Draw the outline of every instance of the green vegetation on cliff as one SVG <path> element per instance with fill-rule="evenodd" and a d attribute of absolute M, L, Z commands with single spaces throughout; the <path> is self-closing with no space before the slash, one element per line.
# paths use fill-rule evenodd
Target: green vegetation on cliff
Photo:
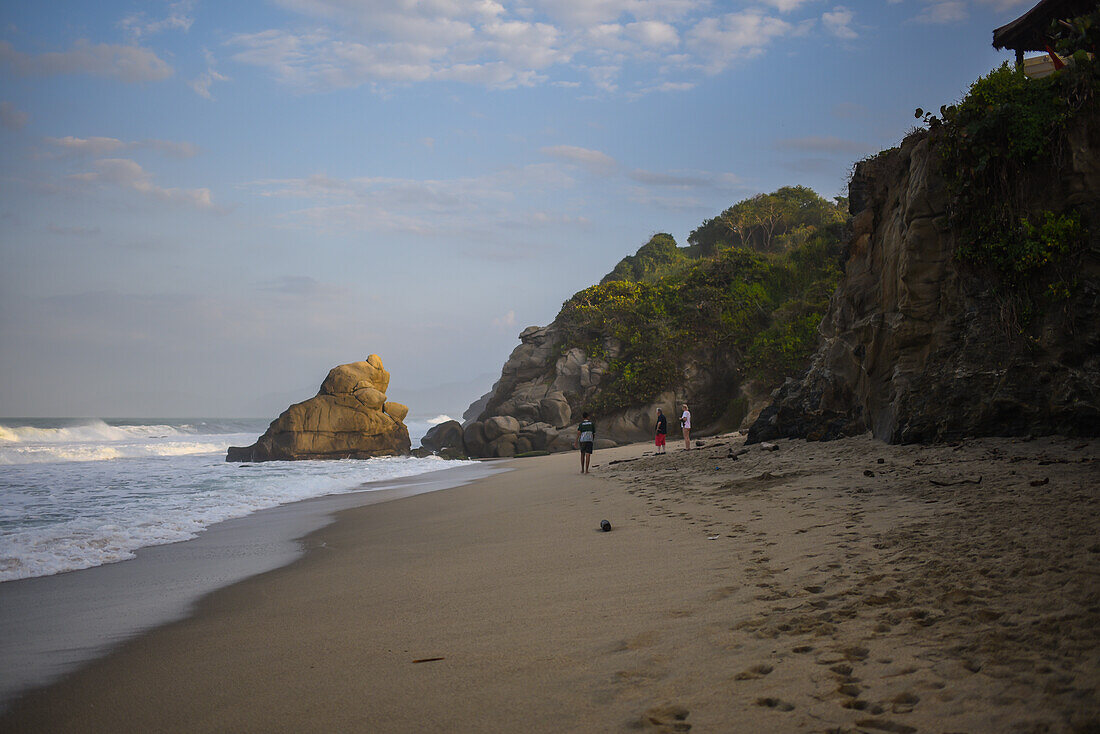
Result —
<path fill-rule="evenodd" d="M 1076 262 L 1088 246 L 1089 227 L 1097 227 L 1070 197 L 1056 195 L 1058 178 L 1069 163 L 1073 145 L 1070 138 L 1077 119 L 1097 108 L 1096 88 L 1100 80 L 1100 63 L 1085 51 L 1094 51 L 1100 35 L 1100 12 L 1051 29 L 1061 36 L 1058 52 L 1069 59 L 1069 66 L 1043 79 L 1031 79 L 1007 63 L 978 79 L 958 105 L 940 107 L 940 117 L 917 109 L 917 114 L 930 126 L 930 142 L 940 153 L 940 171 L 949 196 L 948 217 L 958 235 L 956 258 L 990 274 L 993 283 L 1019 324 L 1025 324 L 1035 312 L 1054 302 L 1065 300 L 1076 287 Z"/>
<path fill-rule="evenodd" d="M 691 258 L 679 248 L 671 234 L 660 233 L 655 235 L 633 255 L 623 258 L 610 273 L 601 280 L 600 285 L 614 281 L 647 282 L 658 280 L 677 266 L 685 263 Z"/>
<path fill-rule="evenodd" d="M 716 217 L 705 221 L 689 235 L 688 242 L 693 253 L 699 255 L 712 255 L 720 249 L 731 247 L 746 247 L 767 252 L 785 252 L 805 242 L 818 231 L 829 225 L 842 223 L 846 217 L 847 201 L 828 202 L 806 186 L 781 187 L 771 194 L 760 194 L 731 206 Z"/>
<path fill-rule="evenodd" d="M 817 328 L 839 276 L 843 211 L 804 187 L 789 187 L 741 202 L 693 232 L 693 246 L 679 249 L 670 234 L 657 234 L 632 257 L 624 258 L 601 283 L 581 291 L 565 302 L 556 322 L 565 335 L 564 349 L 579 347 L 591 356 L 606 359 L 609 366 L 591 408 L 602 414 L 646 401 L 679 384 L 685 355 L 705 355 L 733 365 L 730 378 L 756 378 L 773 385 L 804 370 L 816 346 Z M 609 344 L 619 347 L 609 354 Z"/>

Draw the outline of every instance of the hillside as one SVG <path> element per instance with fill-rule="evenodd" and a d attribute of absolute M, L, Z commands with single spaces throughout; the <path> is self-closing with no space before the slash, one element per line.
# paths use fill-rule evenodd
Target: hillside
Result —
<path fill-rule="evenodd" d="M 700 225 L 681 249 L 670 234 L 658 233 L 596 284 L 571 296 L 551 325 L 524 330 L 496 385 L 462 432 L 462 450 L 476 456 L 506 456 L 533 450 L 571 448 L 572 434 L 567 429 L 587 410 L 597 415 L 600 439 L 608 444 L 649 438 L 657 407 L 677 416 L 680 403 L 690 404 L 697 427 L 735 429 L 762 407 L 768 394 L 785 379 L 803 372 L 817 344 L 816 330 L 838 279 L 844 216 L 840 206 L 803 187 L 788 187 L 742 201 Z M 430 435 L 424 444 L 440 448 Z"/>

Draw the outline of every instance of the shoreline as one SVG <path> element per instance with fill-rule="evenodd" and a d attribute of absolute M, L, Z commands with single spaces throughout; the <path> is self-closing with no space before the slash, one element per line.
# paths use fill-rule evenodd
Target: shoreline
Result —
<path fill-rule="evenodd" d="M 356 491 L 315 497 L 272 507 L 210 525 L 194 538 L 179 542 L 139 548 L 133 559 L 62 573 L 3 582 L 0 587 L 0 658 L 0 713 L 22 694 L 49 684 L 103 656 L 125 641 L 187 616 L 198 601 L 214 591 L 294 562 L 306 552 L 304 538 L 332 521 L 341 510 L 459 486 L 504 469 L 481 464 L 459 466 L 410 476 L 365 483 Z"/>
<path fill-rule="evenodd" d="M 506 462 L 510 470 L 452 489 L 346 510 L 306 538 L 307 553 L 293 563 L 206 595 L 188 617 L 139 636 L 52 686 L 28 693 L 0 718 L 4 731 L 658 731 L 796 731 L 924 732 L 1084 731 L 1100 721 L 1100 488 L 1094 478 L 1100 441 L 1063 438 L 978 440 L 933 446 L 890 446 L 866 437 L 816 444 L 790 440 L 742 448 L 739 436 L 707 438 L 703 449 L 654 457 L 640 444 L 595 452 L 592 475 L 580 476 L 574 452 Z M 600 519 L 610 519 L 612 532 L 599 532 Z"/>

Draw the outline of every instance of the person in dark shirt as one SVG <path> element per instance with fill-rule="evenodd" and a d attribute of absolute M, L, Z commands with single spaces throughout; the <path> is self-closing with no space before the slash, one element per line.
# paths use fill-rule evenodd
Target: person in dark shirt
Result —
<path fill-rule="evenodd" d="M 586 411 L 583 415 L 583 420 L 579 423 L 577 431 L 577 436 L 575 440 L 575 447 L 580 447 L 581 473 L 588 473 L 591 456 L 593 450 L 595 431 L 596 431 L 594 423 L 589 419 L 589 415 Z"/>
<path fill-rule="evenodd" d="M 657 408 L 657 418 L 655 428 L 655 438 L 656 454 L 662 454 L 666 453 L 667 420 L 660 408 Z"/>

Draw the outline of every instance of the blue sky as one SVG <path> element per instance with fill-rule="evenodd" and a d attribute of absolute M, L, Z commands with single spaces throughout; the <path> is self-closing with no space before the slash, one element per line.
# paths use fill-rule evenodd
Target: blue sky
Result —
<path fill-rule="evenodd" d="M 549 323 L 567 297 L 597 280 L 656 232 L 671 232 L 681 245 L 702 220 L 755 193 L 801 183 L 828 197 L 844 193 L 852 162 L 897 143 L 914 124 L 913 110 L 957 101 L 972 81 L 1010 57 L 991 48 L 991 31 L 1031 7 L 1011 0 L 909 0 L 713 2 L 702 0 L 273 0 L 269 2 L 6 2 L 0 14 L 0 416 L 273 416 L 289 402 L 311 396 L 330 367 L 379 353 L 393 376 L 389 394 L 420 415 L 459 411 L 489 387 L 526 325 Z"/>

